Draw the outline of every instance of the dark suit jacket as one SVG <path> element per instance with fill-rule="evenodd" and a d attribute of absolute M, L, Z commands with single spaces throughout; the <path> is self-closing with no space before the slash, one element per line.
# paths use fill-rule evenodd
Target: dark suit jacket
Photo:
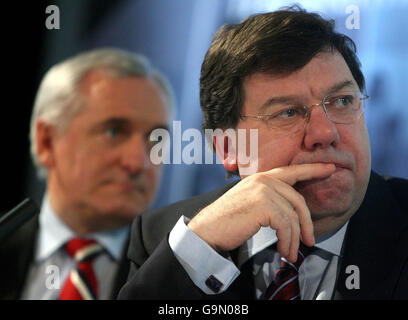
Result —
<path fill-rule="evenodd" d="M 22 226 L 12 235 L 7 238 L 0 246 L 0 300 L 19 299 L 21 295 L 29 269 L 30 264 L 34 257 L 36 237 L 39 225 L 37 215 Z M 127 243 L 122 257 L 111 294 L 111 299 L 116 299 L 118 293 L 120 289 L 126 281 L 129 270 L 129 262 L 126 256 Z"/>
<path fill-rule="evenodd" d="M 408 299 L 408 180 L 393 178 L 387 180 L 372 172 L 367 192 L 363 202 L 359 209 L 350 220 L 343 244 L 343 255 L 336 282 L 336 298 L 351 299 Z M 230 184 L 221 189 L 177 203 L 155 211 L 148 212 L 137 218 L 133 225 L 128 255 L 131 260 L 131 268 L 128 281 L 119 294 L 120 299 L 255 299 L 254 283 L 251 273 L 251 259 L 242 266 L 240 275 L 224 293 L 212 296 L 205 295 L 191 280 L 172 252 L 167 241 L 169 232 L 182 214 L 191 218 L 203 208 L 212 202 L 235 184 Z M 348 265 L 358 266 L 360 281 L 360 289 L 347 289 L 346 282 L 347 277 L 357 275 L 345 272 Z M 237 249 L 230 253 L 233 261 L 236 257 Z"/>

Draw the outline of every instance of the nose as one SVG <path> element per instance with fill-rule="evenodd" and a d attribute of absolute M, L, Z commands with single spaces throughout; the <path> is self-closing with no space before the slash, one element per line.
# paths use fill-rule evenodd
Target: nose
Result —
<path fill-rule="evenodd" d="M 131 174 L 136 174 L 141 172 L 147 169 L 150 165 L 149 157 L 145 140 L 142 134 L 135 134 L 123 147 L 121 159 L 121 164 L 123 168 Z"/>
<path fill-rule="evenodd" d="M 335 147 L 340 142 L 340 137 L 336 126 L 333 122 L 328 119 L 326 114 L 321 106 L 316 106 L 311 109 L 310 112 L 309 120 L 306 124 L 304 142 L 306 149 L 311 151 L 321 147 L 323 149 L 331 146 Z"/>

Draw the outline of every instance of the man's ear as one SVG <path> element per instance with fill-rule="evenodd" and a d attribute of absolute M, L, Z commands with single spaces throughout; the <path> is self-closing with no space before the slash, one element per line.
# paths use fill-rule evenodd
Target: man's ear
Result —
<path fill-rule="evenodd" d="M 237 158 L 236 149 L 235 151 L 236 146 L 234 145 L 235 141 L 231 141 L 227 136 L 221 135 L 223 136 L 213 136 L 213 144 L 216 150 L 217 156 L 223 161 L 223 165 L 225 169 L 229 172 L 234 172 L 238 170 Z"/>
<path fill-rule="evenodd" d="M 52 125 L 48 123 L 41 119 L 36 121 L 36 135 L 34 143 L 36 144 L 37 154 L 40 163 L 48 169 L 52 167 L 55 163 L 54 154 L 54 138 L 56 134 L 56 128 Z"/>

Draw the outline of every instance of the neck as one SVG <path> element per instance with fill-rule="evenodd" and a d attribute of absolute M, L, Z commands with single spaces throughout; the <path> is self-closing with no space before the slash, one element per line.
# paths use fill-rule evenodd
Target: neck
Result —
<path fill-rule="evenodd" d="M 90 233 L 121 227 L 123 225 L 118 225 L 109 219 L 104 218 L 104 214 L 98 213 L 97 209 L 92 207 L 88 204 L 81 200 L 80 196 L 77 200 L 72 193 L 66 192 L 60 188 L 58 184 L 53 183 L 52 179 L 49 179 L 47 185 L 47 196 L 52 209 L 59 218 L 75 233 L 79 235 Z M 69 197 L 66 197 L 68 193 Z"/>
<path fill-rule="evenodd" d="M 346 214 L 348 213 L 336 216 L 330 216 L 322 218 L 317 219 L 313 219 L 314 233 L 315 239 L 325 237 L 333 233 L 338 230 L 349 220 L 353 213 L 354 212 Z"/>
<path fill-rule="evenodd" d="M 49 175 L 47 183 L 47 193 L 50 204 L 56 214 L 72 231 L 79 235 L 83 234 L 116 229 L 130 225 L 134 217 L 133 212 L 125 214 L 119 211 L 117 207 L 108 206 L 104 201 L 98 198 L 92 198 L 91 195 L 87 195 L 73 190 L 68 190 L 64 189 L 64 185 L 53 175 Z"/>
<path fill-rule="evenodd" d="M 62 222 L 68 226 L 75 234 L 81 235 L 94 232 L 99 231 L 96 227 L 89 223 L 86 218 L 90 214 L 83 213 L 81 209 L 74 206 L 66 206 L 64 202 L 62 201 L 51 192 L 47 192 L 49 202 L 52 209 Z"/>

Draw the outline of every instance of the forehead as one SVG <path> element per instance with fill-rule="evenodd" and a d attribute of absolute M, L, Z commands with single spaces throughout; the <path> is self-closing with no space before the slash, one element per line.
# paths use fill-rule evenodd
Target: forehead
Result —
<path fill-rule="evenodd" d="M 243 85 L 244 93 L 245 97 L 244 102 L 244 107 L 246 102 L 250 102 L 266 95 L 270 98 L 274 96 L 297 96 L 304 99 L 320 99 L 335 85 L 345 81 L 350 81 L 358 88 L 357 84 L 352 75 L 346 63 L 340 53 L 335 52 L 323 52 L 319 53 L 306 65 L 302 68 L 288 75 L 277 75 L 261 73 L 256 73 L 245 78 Z"/>
<path fill-rule="evenodd" d="M 85 101 L 85 106 L 80 114 L 87 114 L 88 117 L 92 117 L 95 121 L 102 120 L 111 117 L 121 117 L 142 123 L 155 123 L 166 122 L 168 117 L 169 112 L 166 98 L 163 92 L 155 82 L 149 78 L 137 77 L 116 77 L 110 76 L 101 71 L 97 70 L 87 74 L 81 82 L 80 89 Z"/>

